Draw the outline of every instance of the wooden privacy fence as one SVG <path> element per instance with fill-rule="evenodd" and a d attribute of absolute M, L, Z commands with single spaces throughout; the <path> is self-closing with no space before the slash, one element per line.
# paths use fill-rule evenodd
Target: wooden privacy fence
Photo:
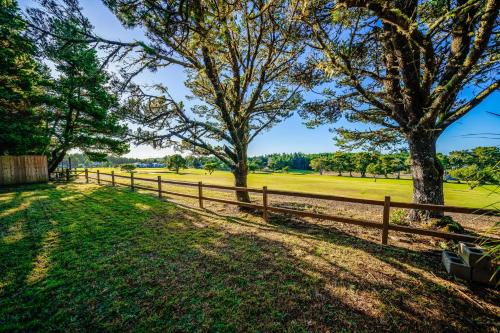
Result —
<path fill-rule="evenodd" d="M 390 196 L 386 196 L 384 200 L 377 200 L 354 198 L 330 195 L 267 189 L 266 185 L 262 189 L 208 184 L 181 181 L 163 180 L 159 175 L 156 179 L 136 177 L 132 172 L 129 176 L 119 175 L 112 173 L 90 172 L 86 168 L 84 173 L 87 184 L 91 180 L 96 180 L 98 184 L 109 183 L 113 186 L 119 185 L 130 186 L 132 190 L 136 189 L 157 192 L 159 197 L 165 194 L 197 199 L 201 209 L 205 200 L 261 210 L 264 218 L 267 222 L 269 216 L 269 212 L 282 213 L 296 216 L 316 218 L 326 220 L 362 226 L 381 230 L 381 240 L 383 244 L 388 244 L 389 230 L 459 241 L 475 242 L 492 238 L 480 237 L 425 229 L 399 225 L 389 223 L 390 210 L 392 207 L 422 210 L 461 213 L 479 215 L 491 215 L 496 216 L 500 214 L 495 210 L 425 204 L 420 204 L 391 201 Z M 380 206 L 383 207 L 383 217 L 381 223 L 373 221 L 315 213 L 286 208 L 276 207 L 269 205 L 269 195 L 275 195 L 346 202 Z M 202 192 L 204 188 L 215 190 L 227 190 L 262 194 L 262 204 L 241 202 L 205 196 Z M 168 191 L 161 184 L 169 184 L 193 187 L 198 189 L 197 195 Z M 135 180 L 156 183 L 156 189 L 136 184 Z M 117 182 L 116 178 L 127 179 L 128 183 Z M 108 176 L 112 179 L 103 179 L 102 176 Z"/>
<path fill-rule="evenodd" d="M 23 156 L 0 156 L 0 185 L 7 185 L 48 182 L 48 174 L 47 157 L 43 155 L 25 155 Z"/>

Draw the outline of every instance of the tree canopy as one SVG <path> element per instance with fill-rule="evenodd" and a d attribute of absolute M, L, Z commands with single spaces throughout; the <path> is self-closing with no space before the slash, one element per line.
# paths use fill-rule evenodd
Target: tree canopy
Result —
<path fill-rule="evenodd" d="M 47 98 L 44 87 L 47 83 L 47 71 L 36 58 L 37 52 L 35 44 L 26 35 L 26 26 L 20 16 L 16 1 L 4 1 L 0 7 L 0 155 L 7 154 L 15 155 L 30 154 L 43 154 L 49 141 L 47 136 L 40 107 Z"/>
<path fill-rule="evenodd" d="M 128 151 L 128 144 L 123 140 L 127 131 L 127 127 L 120 124 L 120 119 L 117 113 L 118 100 L 116 95 L 111 89 L 108 76 L 98 58 L 96 50 L 85 43 L 67 41 L 80 35 L 80 27 L 77 22 L 69 19 L 65 21 L 54 21 L 51 25 L 51 31 L 62 38 L 51 38 L 44 46 L 44 56 L 54 64 L 59 76 L 53 80 L 51 94 L 54 101 L 48 108 L 46 119 L 50 140 L 49 171 L 54 170 L 69 150 L 77 148 L 94 160 L 103 158 L 109 153 L 122 154 Z"/>
<path fill-rule="evenodd" d="M 166 164 L 169 169 L 175 171 L 177 174 L 181 168 L 186 168 L 187 166 L 186 160 L 182 155 L 178 154 L 176 154 L 166 157 Z"/>
<path fill-rule="evenodd" d="M 301 18 L 309 28 L 310 40 L 314 55 L 309 57 L 323 78 L 319 83 L 333 82 L 339 89 L 325 89 L 323 93 L 324 99 L 306 104 L 302 114 L 310 118 L 312 125 L 336 120 L 341 114 L 349 120 L 372 125 L 365 131 L 338 129 L 339 143 L 345 146 L 359 146 L 371 141 L 377 145 L 392 145 L 403 140 L 408 143 L 411 155 L 415 203 L 444 204 L 442 183 L 443 171 L 436 155 L 436 140 L 448 126 L 465 115 L 499 87 L 498 44 L 495 31 L 500 3 L 495 0 L 474 1 L 362 0 L 308 1 Z"/>
<path fill-rule="evenodd" d="M 143 126 L 133 134 L 138 143 L 148 142 L 158 147 L 174 145 L 201 154 L 212 154 L 229 166 L 235 175 L 236 186 L 245 186 L 248 169 L 246 163 L 248 146 L 257 135 L 288 117 L 301 103 L 299 87 L 291 82 L 292 69 L 305 47 L 297 42 L 299 30 L 298 22 L 290 19 L 290 11 L 297 11 L 289 1 L 280 0 L 268 5 L 264 2 L 249 0 L 230 2 L 220 0 L 179 2 L 175 1 L 140 1 L 121 0 L 105 2 L 125 26 L 147 29 L 148 45 L 141 45 L 142 55 L 134 61 L 140 71 L 145 68 L 157 68 L 173 64 L 183 67 L 189 77 L 185 83 L 199 103 L 187 110 L 185 104 L 172 98 L 165 87 L 157 85 L 155 93 L 146 91 L 141 87 L 131 86 L 127 108 L 132 118 Z M 248 193 L 237 192 L 238 199 L 249 201 Z M 138 71 L 128 71 L 128 79 L 132 78 Z"/>

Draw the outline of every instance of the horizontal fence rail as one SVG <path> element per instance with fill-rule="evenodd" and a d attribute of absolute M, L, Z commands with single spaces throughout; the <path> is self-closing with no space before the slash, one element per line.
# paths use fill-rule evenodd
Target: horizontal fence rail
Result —
<path fill-rule="evenodd" d="M 479 215 L 499 216 L 499 212 L 493 209 L 480 209 L 463 207 L 427 204 L 420 204 L 391 201 L 389 195 L 383 200 L 377 200 L 345 197 L 341 196 L 268 189 L 265 185 L 262 189 L 208 184 L 170 180 L 164 180 L 158 175 L 157 179 L 137 177 L 132 173 L 128 176 L 112 173 L 90 172 L 86 168 L 83 173 L 74 173 L 78 176 L 84 173 L 87 184 L 91 180 L 96 180 L 100 185 L 101 182 L 110 183 L 114 186 L 118 185 L 130 187 L 132 190 L 136 189 L 157 192 L 159 197 L 165 194 L 189 198 L 198 200 L 200 208 L 203 208 L 203 200 L 262 210 L 264 219 L 268 220 L 269 212 L 279 213 L 297 216 L 315 218 L 382 230 L 382 243 L 387 245 L 389 231 L 395 231 L 459 241 L 476 242 L 483 240 L 492 240 L 497 241 L 499 239 L 446 232 L 393 224 L 389 222 L 390 208 L 401 208 L 431 211 L 452 212 Z M 276 195 L 292 197 L 308 198 L 382 206 L 383 210 L 382 223 L 359 219 L 310 212 L 269 205 L 269 195 Z M 248 203 L 205 196 L 202 192 L 204 188 L 217 190 L 262 193 L 262 205 L 255 203 Z M 196 194 L 180 193 L 163 189 L 163 184 L 168 184 L 191 187 L 199 193 Z M 156 183 L 155 188 L 134 184 L 137 180 Z M 130 180 L 128 184 L 115 181 L 115 177 Z M 101 178 L 107 175 L 111 180 Z"/>

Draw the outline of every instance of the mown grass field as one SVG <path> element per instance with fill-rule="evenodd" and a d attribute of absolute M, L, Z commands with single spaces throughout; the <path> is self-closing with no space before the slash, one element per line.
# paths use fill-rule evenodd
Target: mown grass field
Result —
<path fill-rule="evenodd" d="M 439 253 L 415 251 L 388 246 L 353 237 L 334 229 L 324 229 L 308 225 L 276 221 L 268 223 L 253 215 L 225 216 L 209 211 L 186 209 L 141 193 L 90 184 L 53 185 L 49 184 L 0 190 L 0 331 L 150 331 L 173 332 L 254 332 L 453 331 L 476 332 L 497 330 L 500 299 L 498 291 L 476 287 L 470 289 L 447 276 L 441 267 Z"/>
<path fill-rule="evenodd" d="M 294 191 L 330 194 L 352 197 L 383 200 L 384 196 L 389 195 L 393 201 L 412 202 L 412 181 L 408 179 L 388 179 L 380 178 L 375 181 L 371 178 L 343 177 L 328 175 L 320 175 L 308 172 L 304 173 L 291 172 L 287 174 L 281 173 L 250 173 L 248 181 L 250 187 L 257 187 L 268 186 L 268 188 Z M 449 205 L 478 208 L 488 207 L 500 203 L 500 189 L 492 185 L 480 187 L 470 190 L 466 184 L 444 183 L 445 203 Z M 154 168 L 141 168 L 136 170 L 138 176 L 155 178 L 160 175 L 165 179 L 179 180 L 196 182 L 201 181 L 211 184 L 226 185 L 233 185 L 233 177 L 230 172 L 222 171 L 215 171 L 211 176 L 203 170 L 195 169 L 189 169 L 181 170 L 179 174 L 164 169 Z M 114 170 L 117 174 L 121 173 L 119 168 L 114 169 L 108 168 L 98 168 L 103 172 Z M 96 168 L 90 170 L 95 172 Z"/>

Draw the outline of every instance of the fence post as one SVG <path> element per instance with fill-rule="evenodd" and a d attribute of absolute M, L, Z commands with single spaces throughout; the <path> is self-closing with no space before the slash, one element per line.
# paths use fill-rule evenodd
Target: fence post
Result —
<path fill-rule="evenodd" d="M 198 183 L 198 188 L 199 204 L 200 208 L 203 208 L 203 193 L 202 186 L 203 186 L 201 181 L 199 182 Z"/>
<path fill-rule="evenodd" d="M 131 185 L 131 190 L 134 191 L 134 177 L 133 172 L 130 173 Z"/>
<path fill-rule="evenodd" d="M 85 169 L 85 173 L 86 183 L 89 183 L 88 173 L 88 169 L 86 167 Z"/>
<path fill-rule="evenodd" d="M 267 186 L 263 186 L 263 217 L 266 222 L 268 222 L 268 209 L 267 211 L 268 203 L 268 199 Z"/>
<path fill-rule="evenodd" d="M 101 171 L 97 170 L 97 181 L 100 186 L 100 172 Z"/>
<path fill-rule="evenodd" d="M 111 171 L 112 184 L 113 188 L 115 185 L 115 177 L 114 170 Z"/>
<path fill-rule="evenodd" d="M 68 181 L 69 183 L 70 179 L 70 169 L 66 169 L 66 181 Z"/>
<path fill-rule="evenodd" d="M 158 176 L 158 194 L 159 198 L 162 198 L 162 187 L 161 176 Z"/>
<path fill-rule="evenodd" d="M 385 196 L 383 214 L 383 221 L 382 238 L 382 242 L 385 246 L 388 242 L 388 234 L 389 228 L 388 230 L 389 225 L 390 207 L 390 196 Z"/>

